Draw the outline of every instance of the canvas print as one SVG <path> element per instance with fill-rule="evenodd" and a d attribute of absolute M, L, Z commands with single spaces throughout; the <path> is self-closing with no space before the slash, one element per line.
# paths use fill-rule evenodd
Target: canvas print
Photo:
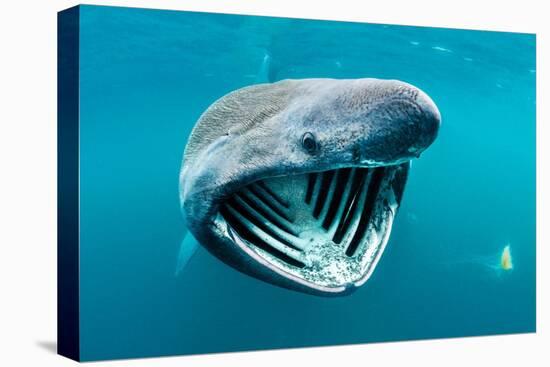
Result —
<path fill-rule="evenodd" d="M 529 34 L 97 6 L 79 6 L 58 13 L 58 190 L 58 346 L 60 354 L 81 361 L 298 347 L 535 332 L 535 78 L 535 35 Z"/>

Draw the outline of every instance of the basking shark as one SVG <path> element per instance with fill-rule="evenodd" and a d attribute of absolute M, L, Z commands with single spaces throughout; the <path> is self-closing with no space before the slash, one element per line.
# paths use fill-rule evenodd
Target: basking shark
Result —
<path fill-rule="evenodd" d="M 189 231 L 180 254 L 180 268 L 189 259 L 198 243 L 227 264 L 247 274 L 276 285 L 308 293 L 327 296 L 348 294 L 366 282 L 373 272 L 388 241 L 394 219 L 402 197 L 411 162 L 432 144 L 437 137 L 441 118 L 437 107 L 427 94 L 412 85 L 400 81 L 365 78 L 361 79 L 315 79 L 285 80 L 245 87 L 225 95 L 210 106 L 199 119 L 192 131 L 185 150 L 180 176 L 180 198 L 182 210 Z"/>

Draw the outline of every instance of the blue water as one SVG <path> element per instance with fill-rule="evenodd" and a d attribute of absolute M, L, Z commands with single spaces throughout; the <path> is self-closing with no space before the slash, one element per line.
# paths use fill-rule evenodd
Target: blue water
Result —
<path fill-rule="evenodd" d="M 86 360 L 373 342 L 525 332 L 535 332 L 535 35 L 223 15 L 86 6 L 81 8 L 80 200 L 81 356 Z M 184 229 L 179 207 L 178 176 L 186 140 L 197 118 L 210 104 L 226 93 L 255 82 L 266 52 L 271 58 L 269 79 L 319 77 L 344 78 L 372 77 L 401 79 L 425 90 L 439 106 L 443 122 L 438 140 L 413 165 L 405 194 L 386 252 L 369 282 L 349 297 L 327 299 L 282 289 L 246 276 L 225 265 L 206 252 L 199 250 L 179 277 L 174 276 L 178 251 Z M 508 242 L 512 250 L 514 270 L 501 273 L 491 268 Z"/>

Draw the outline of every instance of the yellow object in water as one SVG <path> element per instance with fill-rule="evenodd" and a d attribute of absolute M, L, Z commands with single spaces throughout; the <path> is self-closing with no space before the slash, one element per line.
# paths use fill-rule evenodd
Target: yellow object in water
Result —
<path fill-rule="evenodd" d="M 501 255 L 500 263 L 501 269 L 506 270 L 504 271 L 512 270 L 513 268 L 512 258 L 510 250 L 510 245 L 506 245 Z"/>

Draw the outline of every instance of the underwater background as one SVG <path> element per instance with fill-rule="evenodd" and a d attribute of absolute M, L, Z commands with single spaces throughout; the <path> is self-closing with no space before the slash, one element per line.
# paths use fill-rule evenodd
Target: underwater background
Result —
<path fill-rule="evenodd" d="M 80 305 L 81 359 L 89 360 L 406 340 L 526 332 L 535 332 L 535 35 L 200 13 L 91 6 L 80 6 Z M 312 77 L 345 78 L 375 77 L 404 80 L 422 89 L 436 102 L 442 115 L 441 135 L 419 160 L 413 162 L 405 194 L 387 247 L 371 279 L 352 295 L 340 298 L 323 298 L 282 289 L 239 273 L 200 248 L 180 275 L 175 275 L 177 256 L 185 229 L 179 205 L 178 178 L 183 152 L 190 130 L 203 111 L 218 98 L 240 87 L 260 82 Z M 514 270 L 505 271 L 499 266 L 501 251 L 510 244 Z"/>

